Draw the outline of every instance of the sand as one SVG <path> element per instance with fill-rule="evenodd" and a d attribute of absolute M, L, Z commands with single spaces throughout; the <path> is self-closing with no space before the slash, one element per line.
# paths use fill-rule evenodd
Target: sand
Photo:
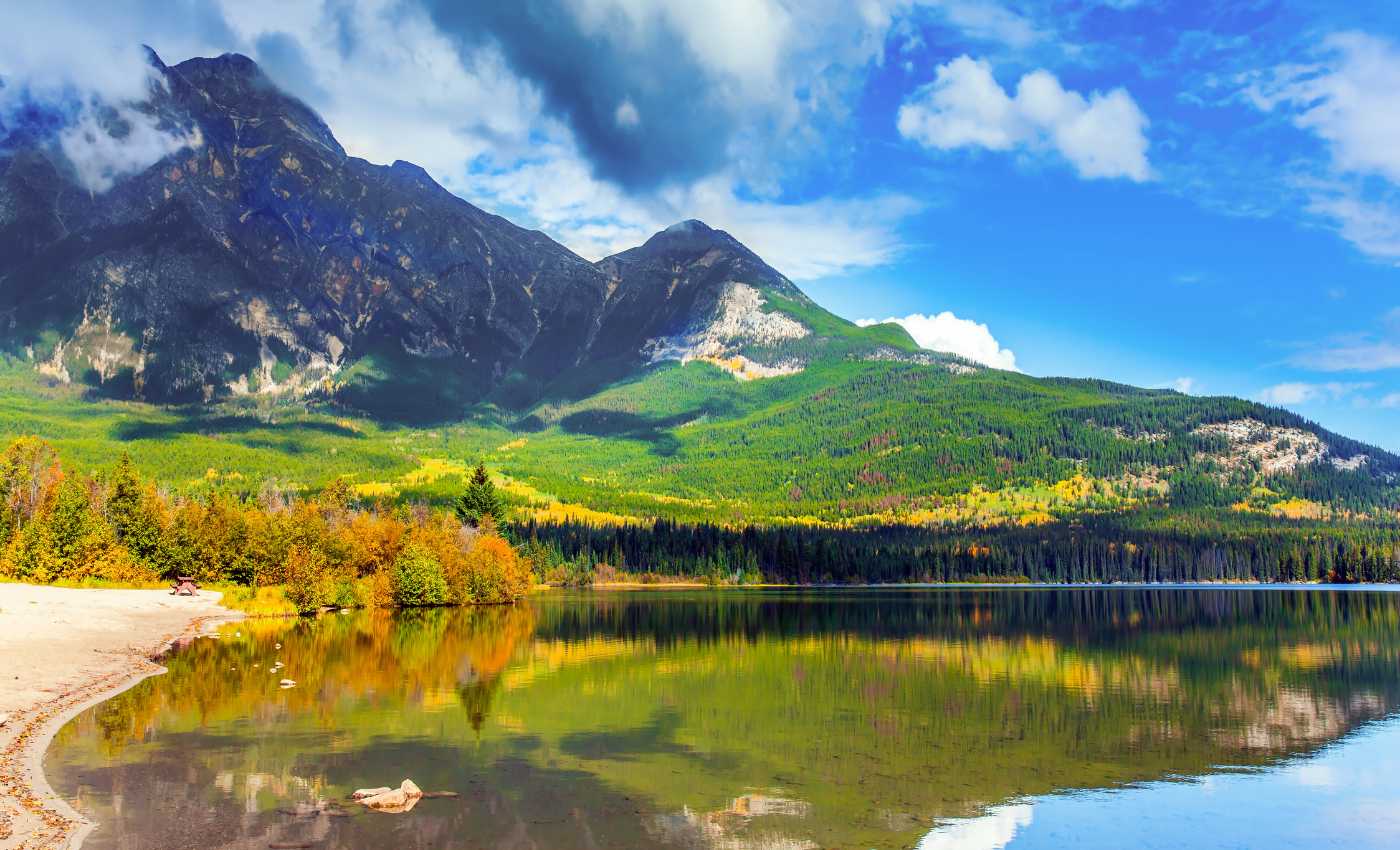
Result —
<path fill-rule="evenodd" d="M 0 850 L 76 848 L 92 826 L 52 791 L 42 774 L 41 761 L 46 747 L 62 724 L 81 711 L 164 669 L 153 661 L 176 642 L 238 615 L 218 605 L 219 594 L 206 592 L 194 597 L 176 597 L 163 590 L 83 590 L 0 583 L 0 744 Z"/>

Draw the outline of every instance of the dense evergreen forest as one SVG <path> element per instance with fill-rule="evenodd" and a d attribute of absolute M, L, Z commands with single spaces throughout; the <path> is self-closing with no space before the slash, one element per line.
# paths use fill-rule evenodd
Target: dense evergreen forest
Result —
<path fill-rule="evenodd" d="M 1297 581 L 1400 582 L 1400 525 L 1295 523 L 1200 515 L 1183 520 L 1160 511 L 1128 516 L 1093 516 L 1071 523 L 1025 528 L 937 530 L 904 526 L 843 530 L 796 527 L 750 527 L 739 530 L 713 525 L 658 520 L 649 525 L 610 527 L 576 523 L 525 523 L 511 529 L 540 563 L 568 562 L 588 568 L 600 564 L 634 573 L 655 573 L 701 577 L 718 582 L 845 583 L 996 581 L 1066 582 Z"/>

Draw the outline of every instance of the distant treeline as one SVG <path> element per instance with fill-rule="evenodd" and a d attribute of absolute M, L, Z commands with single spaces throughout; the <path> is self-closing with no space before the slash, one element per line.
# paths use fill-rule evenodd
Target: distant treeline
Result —
<path fill-rule="evenodd" d="M 545 553 L 540 560 L 553 559 L 579 564 L 601 564 L 631 572 L 697 576 L 719 581 L 764 580 L 788 583 L 869 583 L 975 581 L 1020 578 L 1036 582 L 1191 581 L 1263 581 L 1400 582 L 1400 525 L 1334 525 L 1280 521 L 1171 516 L 1162 512 L 1093 516 L 1070 524 L 982 529 L 945 530 L 904 526 L 846 530 L 788 526 L 735 529 L 707 524 L 685 524 L 662 519 L 644 526 L 597 526 L 578 523 L 520 524 L 511 531 L 529 549 Z"/>

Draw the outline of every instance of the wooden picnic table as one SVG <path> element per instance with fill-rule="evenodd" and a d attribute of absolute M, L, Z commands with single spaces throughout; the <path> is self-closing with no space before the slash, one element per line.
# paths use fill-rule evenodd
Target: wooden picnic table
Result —
<path fill-rule="evenodd" d="M 197 595 L 198 589 L 198 585 L 194 578 L 189 576 L 179 576 L 176 581 L 172 586 L 172 595 L 189 596 Z"/>

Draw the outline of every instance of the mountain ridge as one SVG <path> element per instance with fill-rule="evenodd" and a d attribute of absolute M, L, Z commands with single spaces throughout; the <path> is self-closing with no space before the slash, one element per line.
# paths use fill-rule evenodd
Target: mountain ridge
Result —
<path fill-rule="evenodd" d="M 84 388 L 88 397 L 188 404 L 196 421 L 214 411 L 316 406 L 402 426 L 489 422 L 476 447 L 556 493 L 638 514 L 692 511 L 691 504 L 762 504 L 761 515 L 786 521 L 940 521 L 947 516 L 986 515 L 983 493 L 1017 505 L 1016 521 L 1157 503 L 1330 516 L 1388 515 L 1396 509 L 1400 458 L 1322 429 L 1294 414 L 1231 398 L 1197 398 L 1086 379 L 1044 379 L 995 370 L 949 354 L 922 350 L 898 324 L 859 327 L 830 313 L 731 235 L 692 218 L 678 222 L 635 247 L 591 263 L 539 231 L 523 228 L 453 195 L 412 162 L 376 165 L 347 154 L 315 111 L 279 90 L 249 58 L 234 54 L 166 65 L 152 53 L 157 82 L 136 116 L 111 121 L 148 120 L 190 142 L 100 193 L 86 190 L 48 126 L 6 128 L 0 141 L 0 344 L 12 361 L 52 384 Z M 577 462 L 576 478 L 545 472 L 548 451 Z M 608 495 L 605 475 L 623 469 L 636 485 Z"/>
<path fill-rule="evenodd" d="M 152 67 L 162 76 L 141 108 L 165 127 L 188 133 L 194 141 L 98 195 L 82 195 L 53 146 L 25 145 L 11 132 L 0 178 L 7 195 L 28 199 L 0 223 L 0 243 L 14 248 L 0 264 L 0 308 L 8 308 L 10 330 L 56 377 L 84 377 L 105 392 L 157 401 L 201 401 L 280 388 L 296 396 L 325 390 L 342 368 L 377 355 L 385 372 L 413 374 L 428 361 L 455 386 L 433 400 L 458 412 L 515 374 L 541 385 L 588 361 L 616 359 L 645 362 L 647 341 L 682 332 L 720 304 L 724 281 L 700 272 L 685 286 L 656 291 L 686 266 L 723 273 L 736 268 L 791 296 L 800 292 L 733 237 L 694 221 L 679 224 L 629 252 L 592 264 L 537 230 L 527 230 L 449 193 L 418 166 L 400 160 L 382 167 L 348 155 L 316 112 L 276 88 L 251 59 L 237 54 L 166 65 L 152 53 Z M 197 276 L 204 288 L 191 294 L 183 284 Z M 375 384 L 352 396 L 371 398 Z"/>

